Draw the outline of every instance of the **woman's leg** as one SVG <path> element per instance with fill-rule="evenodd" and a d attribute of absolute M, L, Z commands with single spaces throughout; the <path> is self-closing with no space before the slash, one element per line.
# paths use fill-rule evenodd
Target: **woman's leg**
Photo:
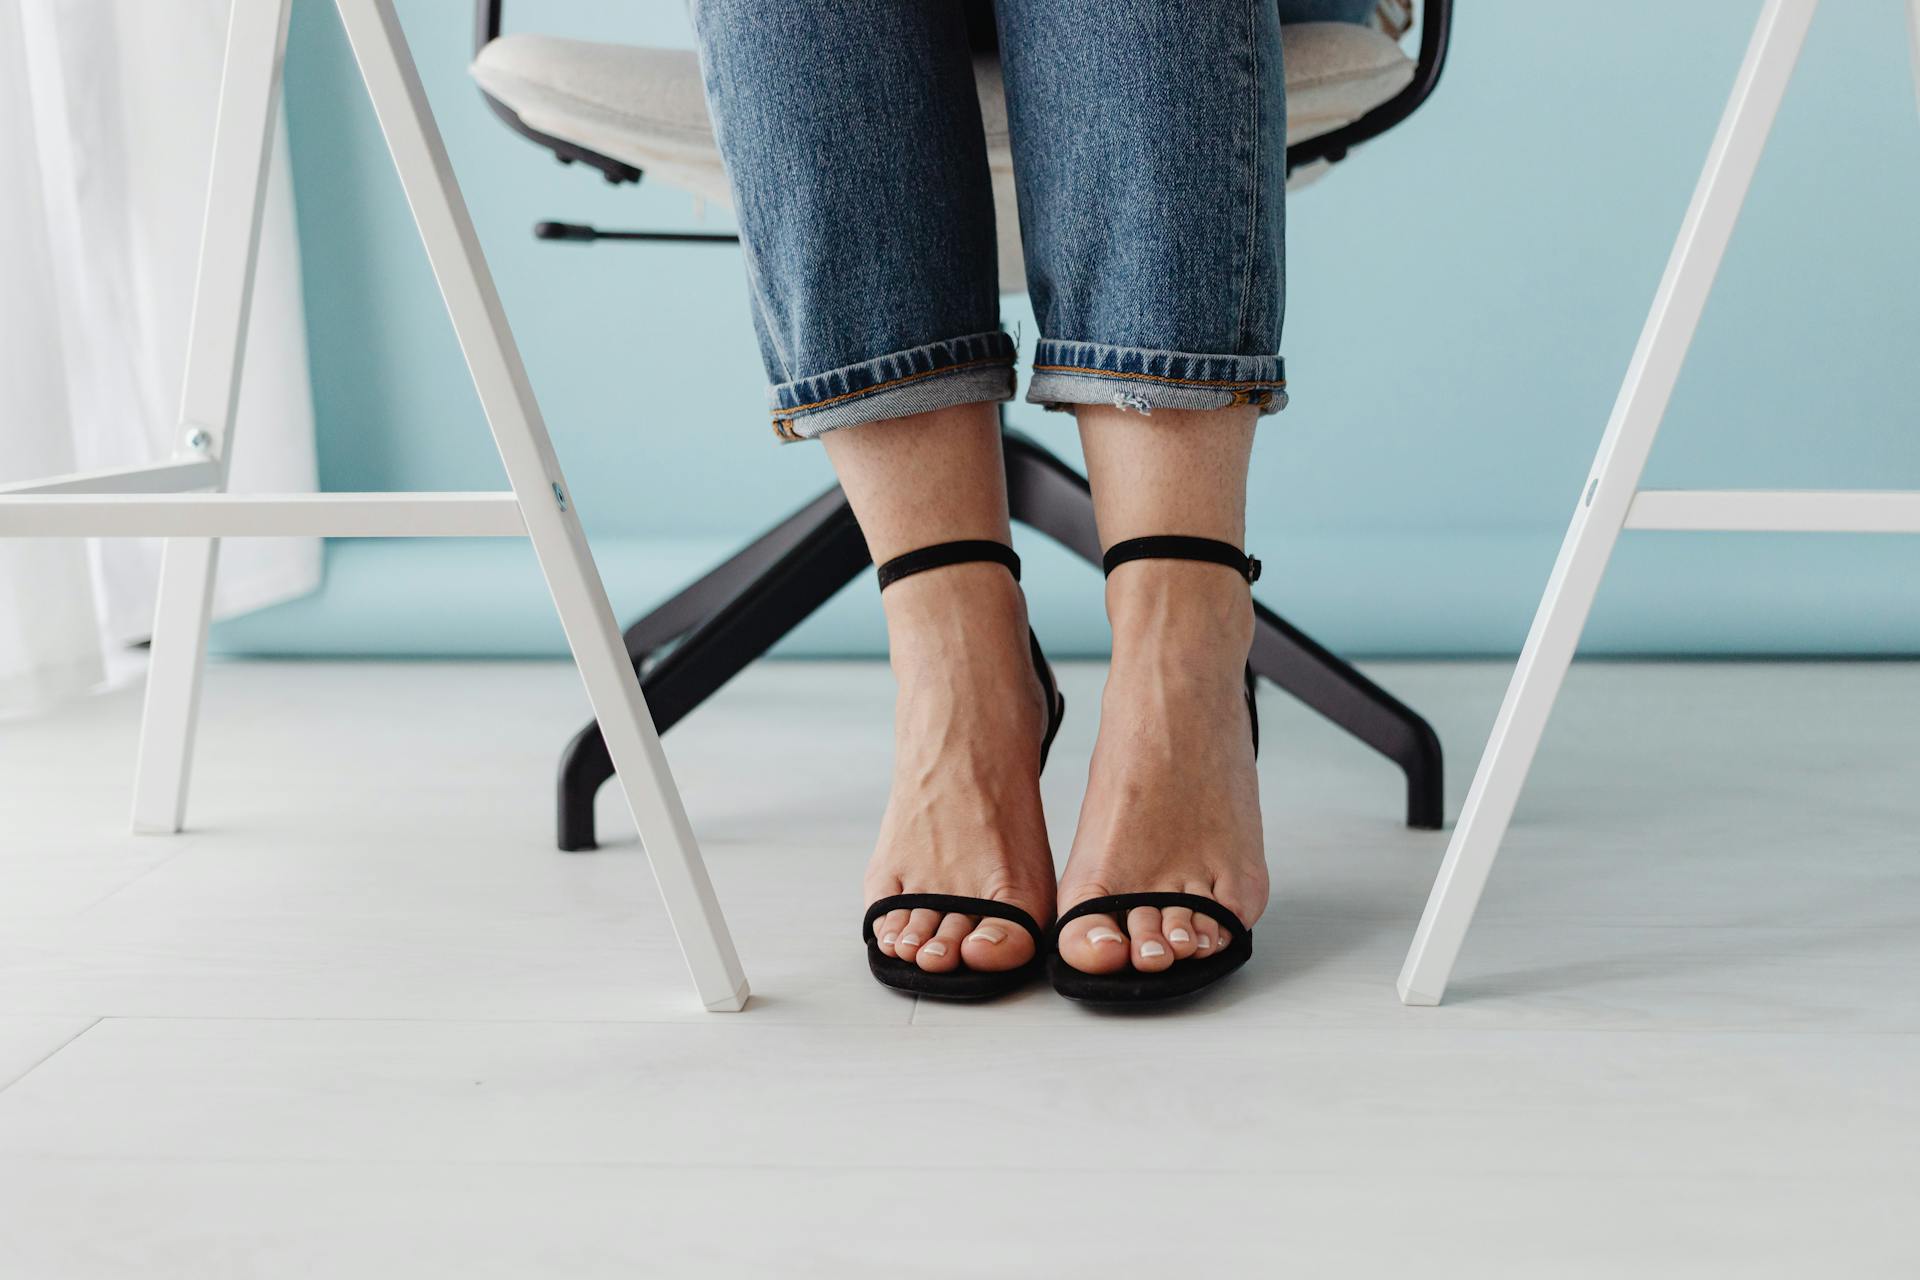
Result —
<path fill-rule="evenodd" d="M 1252 602 L 1245 577 L 1220 565 L 1179 560 L 1137 560 L 1119 566 L 1107 580 L 1107 604 L 1113 635 L 1113 658 L 1102 702 L 1100 731 L 1071 856 L 1060 886 L 1060 908 L 1114 893 L 1166 890 L 1211 897 L 1250 927 L 1268 903 L 1268 878 L 1244 674 L 1253 634 Z M 1158 407 L 1149 414 L 1087 404 L 1078 413 L 1102 544 L 1165 533 L 1205 537 L 1244 546 L 1246 484 L 1256 411 L 1246 407 L 1197 412 Z M 1150 972 L 1219 952 L 1232 938 L 1224 922 L 1180 908 L 1136 908 L 1125 922 L 1094 914 L 1068 923 L 1059 942 L 1063 959 L 1086 972 L 1113 972 L 1129 965 Z"/>
<path fill-rule="evenodd" d="M 865 901 L 902 893 L 942 892 L 1011 902 L 1044 923 L 1052 917 L 1054 871 L 1037 783 L 1047 707 L 1030 653 L 1024 597 L 1011 575 L 999 564 L 973 562 L 904 578 L 883 592 L 891 662 L 899 686 L 892 794 L 865 882 Z M 831 433 L 826 446 L 876 561 L 951 539 L 1010 541 L 998 417 L 992 405 L 974 404 Z M 956 968 L 1007 970 L 1031 960 L 1038 942 L 1011 922 L 924 910 L 892 912 L 874 924 L 882 951 L 939 973 Z"/>
<path fill-rule="evenodd" d="M 735 197 L 777 434 L 783 439 L 822 438 L 877 562 L 934 543 L 965 539 L 1008 541 L 1007 502 L 994 403 L 1012 395 L 1014 344 L 999 327 L 994 222 L 985 146 L 961 6 L 888 0 L 692 0 L 708 98 Z M 866 902 L 899 893 L 939 892 L 1011 902 L 1043 922 L 1052 918 L 1053 872 L 1036 782 L 1044 722 L 1043 694 L 1028 649 L 1023 597 L 1006 568 L 990 563 L 957 565 L 901 579 L 882 594 L 899 691 L 893 792 L 866 878 Z M 874 922 L 882 951 L 932 971 L 1016 968 L 1033 956 L 1038 941 L 1008 921 L 914 911 Z"/>
<path fill-rule="evenodd" d="M 1284 370 L 1276 354 L 1284 305 L 1285 110 L 1278 10 L 1272 0 L 1000 0 L 1001 39 L 1030 286 L 1042 333 L 1028 400 L 1077 412 L 1104 545 L 1135 536 L 1178 534 L 1242 544 L 1248 459 L 1256 417 L 1285 405 Z M 1146 559 L 1119 566 L 1107 583 L 1115 650 L 1080 828 L 1060 888 L 1060 908 L 1110 893 L 1167 890 L 1212 897 L 1250 926 L 1266 906 L 1267 881 L 1252 744 L 1241 679 L 1253 632 L 1247 581 L 1221 565 Z M 1228 941 L 1220 921 L 1147 908 L 1122 921 L 1094 915 L 1071 922 L 1061 937 L 1061 957 L 1083 971 L 1158 970 L 1215 953 Z"/>
<path fill-rule="evenodd" d="M 994 219 L 986 148 L 963 15 L 958 5 L 875 0 L 690 0 L 710 112 L 732 190 L 776 433 L 783 440 L 811 438 L 836 429 L 915 415 L 954 405 L 1010 398 L 1015 346 L 1000 327 Z"/>

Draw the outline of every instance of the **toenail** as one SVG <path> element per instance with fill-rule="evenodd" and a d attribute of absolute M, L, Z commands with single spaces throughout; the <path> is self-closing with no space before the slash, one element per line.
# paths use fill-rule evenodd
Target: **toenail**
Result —
<path fill-rule="evenodd" d="M 1090 932 L 1087 939 L 1090 944 L 1097 945 L 1109 942 L 1121 942 L 1125 940 L 1123 935 L 1111 929 L 1099 928 Z"/>
<path fill-rule="evenodd" d="M 1176 943 L 1184 943 L 1190 941 L 1190 936 L 1185 929 L 1175 928 L 1168 933 L 1169 940 Z"/>
<path fill-rule="evenodd" d="M 934 957 L 943 956 L 947 951 L 947 947 L 944 942 L 936 940 L 926 945 L 922 950 L 923 954 Z"/>
<path fill-rule="evenodd" d="M 1150 941 L 1143 944 L 1141 948 L 1142 957 L 1155 958 L 1165 955 L 1165 948 L 1158 942 Z"/>
<path fill-rule="evenodd" d="M 1203 935 L 1198 939 L 1197 945 L 1198 949 L 1204 950 L 1211 949 L 1212 945 L 1212 941 L 1210 937 Z"/>
<path fill-rule="evenodd" d="M 898 939 L 898 934 L 890 932 L 882 936 L 881 942 L 886 945 L 894 945 Z"/>
<path fill-rule="evenodd" d="M 970 935 L 970 940 L 979 940 L 995 946 L 1004 940 L 1005 935 L 1001 931 L 985 928 L 981 928 Z"/>
<path fill-rule="evenodd" d="M 917 935 L 910 933 L 902 934 L 898 939 L 898 945 L 905 946 L 916 946 L 921 942 Z"/>

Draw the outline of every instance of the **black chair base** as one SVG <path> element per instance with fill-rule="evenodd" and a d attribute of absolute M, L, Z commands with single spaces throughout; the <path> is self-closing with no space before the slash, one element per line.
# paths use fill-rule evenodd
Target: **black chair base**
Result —
<path fill-rule="evenodd" d="M 629 627 L 624 636 L 657 728 L 663 734 L 870 566 L 866 545 L 844 495 L 836 485 Z M 1417 829 L 1439 829 L 1443 822 L 1443 759 L 1438 737 L 1423 718 L 1256 600 L 1256 631 L 1250 659 L 1251 668 L 1400 766 L 1406 778 L 1406 822 Z M 1088 481 L 1026 437 L 1008 430 L 1004 439 L 1011 514 L 1016 521 L 1047 535 L 1098 567 L 1102 557 Z M 558 845 L 565 852 L 596 848 L 594 801 L 599 788 L 614 774 L 597 722 L 578 733 L 563 754 L 558 783 Z"/>

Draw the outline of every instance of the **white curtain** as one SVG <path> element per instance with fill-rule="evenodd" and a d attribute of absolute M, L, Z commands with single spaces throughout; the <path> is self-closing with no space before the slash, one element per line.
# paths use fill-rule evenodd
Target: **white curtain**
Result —
<path fill-rule="evenodd" d="M 165 459 L 179 446 L 176 423 L 228 8 L 227 0 L 0 0 L 0 395 L 0 483 Z M 0 713 L 25 710 L 103 685 L 130 646 L 149 636 L 161 545 L 151 540 L 72 541 L 0 539 Z M 283 127 L 276 144 L 230 474 L 234 490 L 291 492 L 315 487 L 313 424 L 292 198 Z M 222 550 L 215 611 L 224 617 L 304 594 L 318 587 L 321 566 L 318 540 L 231 541 Z"/>

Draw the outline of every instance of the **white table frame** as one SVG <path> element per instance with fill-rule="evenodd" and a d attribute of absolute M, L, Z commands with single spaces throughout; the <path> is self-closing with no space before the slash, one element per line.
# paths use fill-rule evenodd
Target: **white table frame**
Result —
<path fill-rule="evenodd" d="M 1819 0 L 1767 0 L 1612 414 L 1587 479 L 1397 984 L 1401 999 L 1412 1006 L 1440 1003 L 1617 539 L 1623 529 L 1880 533 L 1920 533 L 1920 492 L 1812 492 L 1652 491 L 1640 489 L 1641 476 L 1809 29 Z M 1916 89 L 1920 96 L 1920 0 L 1908 0 Z"/>
<path fill-rule="evenodd" d="M 230 18 L 175 457 L 160 463 L 12 485 L 0 490 L 0 536 L 165 536 L 132 816 L 135 831 L 171 834 L 183 826 L 220 537 L 240 536 L 426 537 L 525 536 L 532 542 L 701 1000 L 709 1011 L 739 1011 L 747 1001 L 747 982 L 585 537 L 513 336 L 391 0 L 336 1 L 512 488 L 501 493 L 230 495 L 225 490 L 292 0 L 234 0 Z"/>

